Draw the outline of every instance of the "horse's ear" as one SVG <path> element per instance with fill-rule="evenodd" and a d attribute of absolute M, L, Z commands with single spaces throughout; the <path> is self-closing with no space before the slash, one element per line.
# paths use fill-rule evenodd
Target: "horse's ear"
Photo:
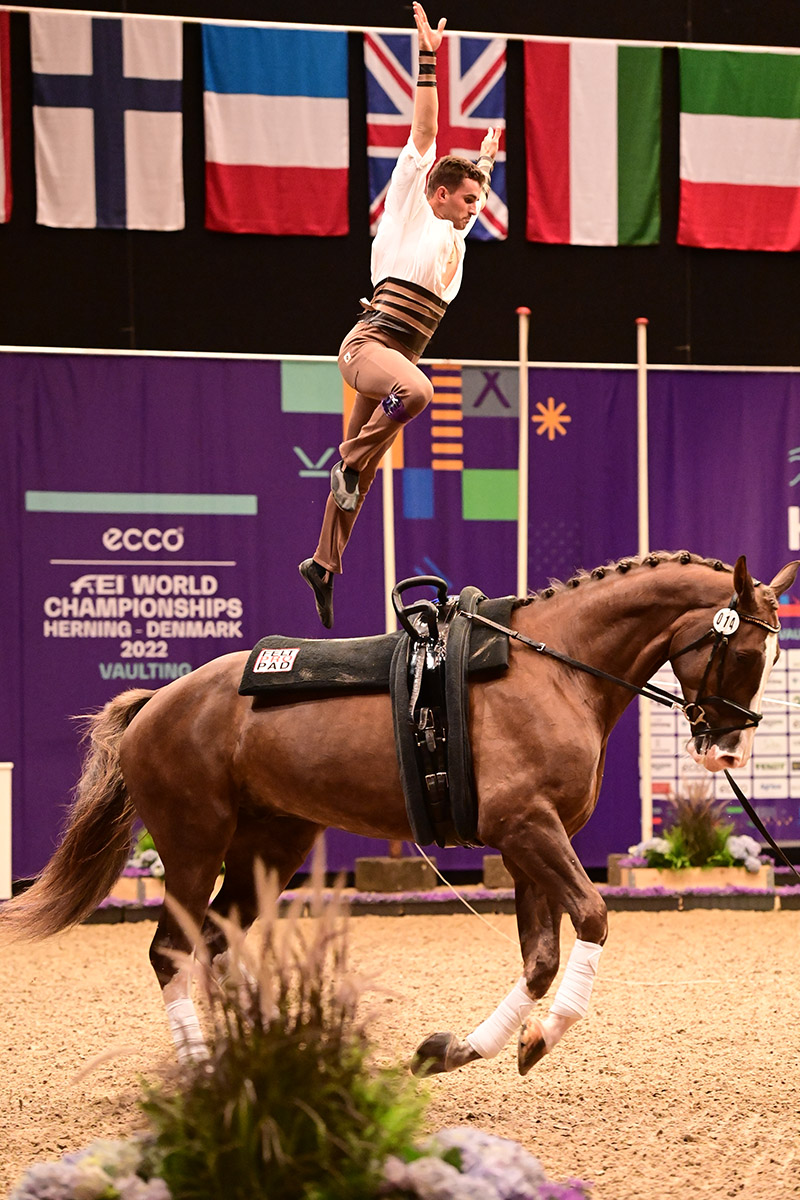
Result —
<path fill-rule="evenodd" d="M 795 580 L 800 565 L 800 561 L 793 561 L 786 565 L 775 577 L 769 585 L 779 597 L 791 587 Z"/>
<path fill-rule="evenodd" d="M 734 569 L 734 589 L 745 611 L 755 605 L 755 592 L 753 580 L 747 568 L 746 557 L 742 555 L 737 559 Z"/>

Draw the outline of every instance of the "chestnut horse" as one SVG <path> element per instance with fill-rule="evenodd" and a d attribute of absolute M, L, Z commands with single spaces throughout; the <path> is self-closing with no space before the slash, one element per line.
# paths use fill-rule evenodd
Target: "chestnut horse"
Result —
<path fill-rule="evenodd" d="M 285 887 L 327 826 L 374 838 L 411 840 L 395 754 L 389 695 L 313 695 L 288 703 L 257 703 L 237 692 L 247 654 L 239 651 L 221 657 L 155 691 L 133 689 L 118 696 L 90 719 L 91 744 L 63 840 L 31 889 L 0 907 L 0 927 L 22 936 L 45 937 L 82 920 L 108 894 L 129 856 L 134 821 L 144 821 L 164 862 L 166 891 L 202 929 L 214 959 L 226 951 L 221 926 L 208 918 L 208 899 L 224 860 L 224 884 L 210 907 L 224 917 L 235 906 L 245 927 L 257 916 L 253 863 L 260 859 Z M 633 693 L 612 680 L 577 669 L 511 639 L 508 670 L 498 677 L 470 683 L 470 726 L 482 843 L 499 851 L 513 878 L 523 975 L 497 1009 L 465 1039 L 449 1032 L 430 1035 L 417 1050 L 416 1066 L 441 1072 L 496 1053 L 519 1030 L 519 1069 L 524 1074 L 587 1009 L 597 961 L 608 932 L 605 903 L 577 860 L 569 839 L 588 821 L 600 792 L 607 739 Z M 660 553 L 599 568 L 515 603 L 511 630 L 640 688 L 664 664 L 671 661 L 684 694 L 689 754 L 710 771 L 741 767 L 748 761 L 766 679 L 778 653 L 778 596 L 793 584 L 799 562 L 786 565 L 768 586 L 753 580 L 742 556 L 733 568 L 686 552 Z M 163 907 L 150 952 L 180 1057 L 201 1057 L 204 1051 L 187 972 L 177 967 L 174 950 L 190 950 L 185 927 L 170 905 Z M 568 913 L 578 936 L 551 1008 L 539 1018 L 530 1010 L 558 974 L 560 921 Z"/>

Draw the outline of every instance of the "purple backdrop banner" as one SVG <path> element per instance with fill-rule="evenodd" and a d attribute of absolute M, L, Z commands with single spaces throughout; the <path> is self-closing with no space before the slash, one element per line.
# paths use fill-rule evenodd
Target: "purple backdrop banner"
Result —
<path fill-rule="evenodd" d="M 800 557 L 800 375 L 791 372 L 653 372 L 650 382 L 650 509 L 653 546 L 686 547 L 731 563 L 744 553 L 753 576 L 769 582 L 785 563 Z M 797 583 L 781 601 L 781 657 L 770 678 L 762 706 L 763 715 L 749 765 L 736 773 L 741 787 L 751 797 L 770 833 L 782 843 L 800 845 L 800 711 L 793 706 L 800 704 L 800 587 Z M 699 771 L 683 752 L 686 734 L 684 722 L 670 740 L 669 717 L 654 717 L 653 754 L 653 826 L 668 818 L 664 796 Z M 725 801 L 727 815 L 739 832 L 755 833 L 723 776 L 713 779 L 714 794 Z"/>
<path fill-rule="evenodd" d="M 296 564 L 313 551 L 342 425 L 343 389 L 334 363 L 130 355 L 3 352 L 0 356 L 2 486 L 4 687 L 0 693 L 0 756 L 13 762 L 14 876 L 37 872 L 52 852 L 81 760 L 73 718 L 131 686 L 155 687 L 225 652 L 248 648 L 265 632 L 317 637 L 321 633 L 311 597 Z M 454 592 L 472 583 L 491 596 L 512 593 L 516 583 L 518 384 L 515 368 L 444 365 L 429 367 L 436 386 L 435 404 L 406 430 L 395 475 L 396 577 L 440 573 Z M 531 588 L 636 550 L 636 375 L 630 370 L 535 369 L 530 372 L 531 442 L 529 558 Z M 630 709 L 611 743 L 601 804 L 575 844 L 586 866 L 597 866 L 638 836 L 637 721 Z M 380 486 L 376 488 L 356 528 L 336 590 L 336 636 L 359 636 L 382 631 L 384 619 Z M 332 867 L 350 866 L 356 854 L 385 852 L 385 844 L 332 833 L 327 848 Z M 436 855 L 450 869 L 480 865 L 480 851 L 450 850 Z M 671 383 L 676 397 L 696 394 L 707 382 L 677 373 Z M 707 536 L 693 524 L 668 531 L 671 543 L 692 543 Z M 721 518 L 729 499 L 729 490 L 705 487 L 702 495 Z M 724 440 L 738 431 L 728 422 L 714 435 L 715 453 L 725 461 Z M 696 488 L 686 518 L 703 511 Z M 777 377 L 759 377 L 752 387 L 779 385 Z M 669 482 L 672 498 L 681 492 L 676 474 Z M 739 454 L 736 477 L 748 476 Z M 752 490 L 768 477 L 759 468 Z"/>

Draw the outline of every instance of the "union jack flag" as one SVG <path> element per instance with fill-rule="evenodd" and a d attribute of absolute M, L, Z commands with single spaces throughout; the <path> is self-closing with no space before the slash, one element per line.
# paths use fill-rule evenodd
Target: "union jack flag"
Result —
<path fill-rule="evenodd" d="M 505 88 L 506 40 L 446 35 L 437 59 L 439 118 L 437 140 L 437 155 L 455 154 L 475 160 L 488 127 L 505 128 Z M 393 168 L 410 132 L 416 76 L 417 40 L 414 34 L 378 35 L 369 32 L 363 36 L 367 86 L 367 141 L 370 199 L 370 233 L 375 234 L 383 210 L 385 195 Z M 501 149 L 497 156 L 489 199 L 468 236 L 483 240 L 508 238 L 505 150 Z"/>

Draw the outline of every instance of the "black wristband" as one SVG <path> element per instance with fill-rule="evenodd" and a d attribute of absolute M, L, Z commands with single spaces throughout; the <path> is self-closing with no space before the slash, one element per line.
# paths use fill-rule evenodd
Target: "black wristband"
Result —
<path fill-rule="evenodd" d="M 419 55 L 418 75 L 416 83 L 418 87 L 436 87 L 436 55 L 434 51 L 420 50 Z"/>

